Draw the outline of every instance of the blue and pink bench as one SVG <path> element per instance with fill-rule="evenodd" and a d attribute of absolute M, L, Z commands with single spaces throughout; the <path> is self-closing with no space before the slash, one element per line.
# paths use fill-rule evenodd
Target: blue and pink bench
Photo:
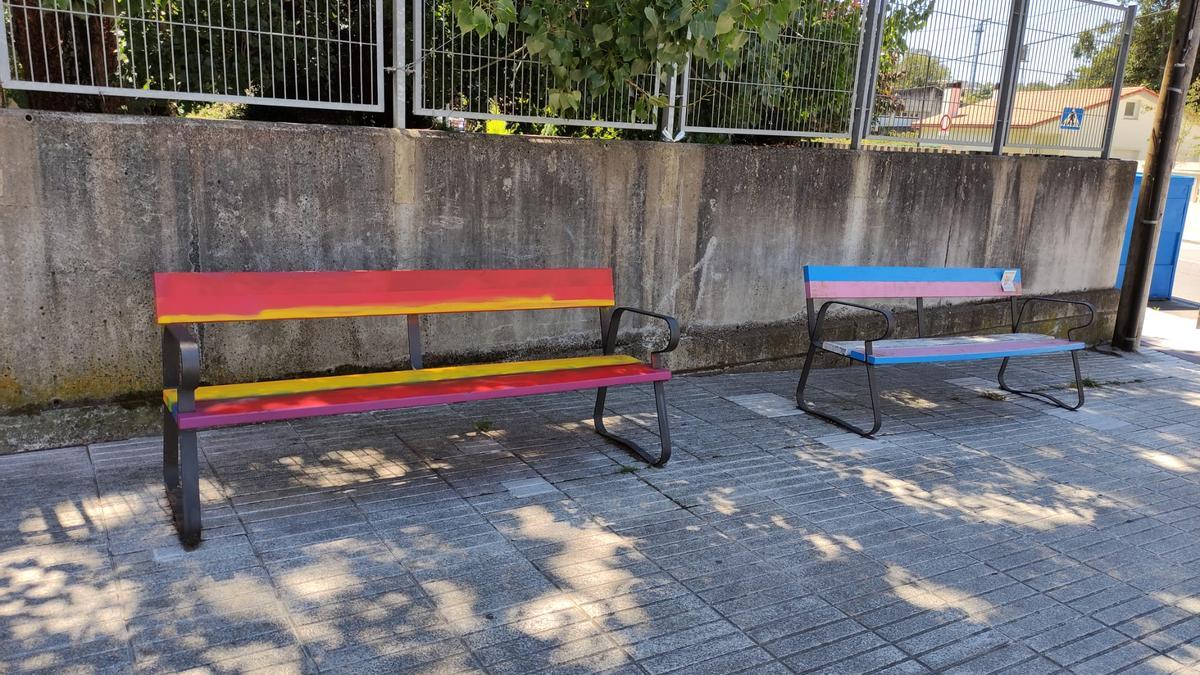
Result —
<path fill-rule="evenodd" d="M 181 538 L 190 547 L 200 542 L 201 528 L 197 431 L 218 427 L 589 389 L 597 390 L 593 416 L 596 431 L 651 465 L 664 466 L 672 455 L 664 388 L 672 373 L 659 365 L 659 355 L 674 349 L 681 338 L 677 321 L 669 316 L 616 305 L 611 269 L 585 269 L 192 273 L 159 273 L 154 278 L 157 321 L 162 327 L 164 459 L 164 483 Z M 200 346 L 188 325 L 218 322 L 313 319 L 403 315 L 407 322 L 409 369 L 389 372 L 304 378 L 281 381 L 200 386 Z M 423 368 L 420 316 L 429 314 L 564 309 L 598 309 L 602 355 L 431 368 Z M 650 383 L 654 391 L 661 449 L 657 455 L 607 430 L 603 419 L 608 387 Z M 622 317 L 631 312 L 664 321 L 668 332 L 665 347 L 651 354 L 648 363 L 615 351 Z"/>
<path fill-rule="evenodd" d="M 1087 302 L 1043 297 L 1025 297 L 1018 307 L 1021 290 L 1021 271 L 992 268 L 856 267 L 850 266 L 805 266 L 804 271 L 809 347 L 795 395 L 800 409 L 866 437 L 872 437 L 883 426 L 875 371 L 876 366 L 1002 359 L 997 378 L 1001 389 L 1016 394 L 1036 398 L 1069 410 L 1077 410 L 1085 403 L 1078 354 L 1087 345 L 1072 339 L 1074 333 L 1092 324 L 1095 316 L 1094 307 Z M 812 365 L 819 352 L 826 352 L 865 364 L 874 424 L 867 430 L 836 416 L 811 407 L 805 396 Z M 934 337 L 925 337 L 925 300 L 932 298 L 1010 298 L 1011 334 Z M 1060 354 L 1070 354 L 1074 370 L 1077 401 L 1070 405 L 1047 393 L 1017 390 L 1006 385 L 1005 374 L 1012 357 Z M 1079 306 L 1087 312 L 1087 321 L 1070 329 L 1065 340 L 1042 334 L 1021 332 L 1027 306 L 1037 302 Z M 831 306 L 869 311 L 882 318 L 885 327 L 878 336 L 865 340 L 833 341 L 824 339 L 825 321 Z M 865 299 L 916 299 L 917 338 L 894 340 L 895 318 L 891 310 L 846 301 Z"/>

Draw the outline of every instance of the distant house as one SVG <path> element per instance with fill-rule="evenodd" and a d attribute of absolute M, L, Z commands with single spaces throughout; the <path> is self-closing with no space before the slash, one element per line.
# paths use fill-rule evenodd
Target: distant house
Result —
<path fill-rule="evenodd" d="M 933 84 L 896 90 L 898 108 L 894 113 L 878 116 L 873 124 L 875 133 L 891 134 L 911 132 L 924 118 L 945 113 L 951 99 L 961 100 L 961 83 L 951 83 L 944 85 Z"/>
<path fill-rule="evenodd" d="M 936 85 L 923 86 L 897 90 L 896 95 L 900 102 L 901 115 L 910 116 L 918 120 L 941 113 L 943 108 L 944 93 L 947 87 Z M 961 89 L 961 85 L 955 84 L 950 87 L 957 86 Z"/>
<path fill-rule="evenodd" d="M 1076 151 L 1080 147 L 1099 147 L 1103 140 L 1111 88 L 1023 90 L 1016 93 L 1008 148 L 1019 150 L 1053 149 L 1063 154 L 1095 155 L 1094 151 Z M 1145 87 L 1127 87 L 1122 90 L 1118 105 L 1111 157 L 1132 160 L 1143 160 L 1146 151 L 1158 101 L 1157 93 Z M 936 144 L 939 140 L 987 143 L 994 123 L 996 99 L 994 97 L 960 107 L 949 119 L 949 129 L 942 130 L 946 123 L 942 114 L 928 115 L 912 126 L 919 133 L 922 143 Z M 1194 124 L 1186 124 L 1179 159 L 1184 160 L 1195 156 L 1200 145 Z"/>

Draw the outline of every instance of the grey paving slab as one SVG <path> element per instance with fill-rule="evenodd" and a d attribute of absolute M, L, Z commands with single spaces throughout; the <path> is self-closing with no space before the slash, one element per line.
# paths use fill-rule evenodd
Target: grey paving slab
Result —
<path fill-rule="evenodd" d="M 0 672 L 537 673 L 788 673 L 1193 672 L 1200 664 L 1200 383 L 1195 366 L 1153 352 L 1119 359 L 1087 352 L 1083 369 L 1096 383 L 1085 412 L 1072 415 L 1017 396 L 995 401 L 994 363 L 883 369 L 885 432 L 866 441 L 794 410 L 792 372 L 678 377 L 667 386 L 677 453 L 666 469 L 648 469 L 591 432 L 589 395 L 579 393 L 245 427 L 202 434 L 205 543 L 192 553 L 178 547 L 161 490 L 159 441 L 143 438 L 0 458 Z M 609 392 L 609 425 L 653 444 L 655 427 L 650 393 L 634 388 Z M 841 370 L 814 372 L 812 398 L 852 415 L 867 413 Z M 1065 384 L 1061 362 L 1038 357 L 1012 370 L 1016 387 Z"/>

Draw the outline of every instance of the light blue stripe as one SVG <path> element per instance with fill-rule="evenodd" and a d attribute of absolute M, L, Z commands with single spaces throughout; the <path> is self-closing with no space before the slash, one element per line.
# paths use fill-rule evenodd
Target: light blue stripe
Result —
<path fill-rule="evenodd" d="M 905 267 L 839 266 L 804 266 L 805 281 L 837 282 L 1001 282 L 1005 268 L 951 268 Z M 1016 283 L 1021 281 L 1021 272 L 1017 268 Z"/>
<path fill-rule="evenodd" d="M 876 365 L 892 365 L 922 363 L 955 362 L 993 359 L 1011 357 L 1032 356 L 1081 350 L 1087 347 L 1082 343 L 1071 342 L 1063 344 L 1054 344 L 1032 349 L 1010 350 L 982 353 L 953 354 L 921 355 L 889 357 L 870 356 L 869 360 L 861 350 L 854 350 L 847 356 L 858 361 L 864 361 Z"/>

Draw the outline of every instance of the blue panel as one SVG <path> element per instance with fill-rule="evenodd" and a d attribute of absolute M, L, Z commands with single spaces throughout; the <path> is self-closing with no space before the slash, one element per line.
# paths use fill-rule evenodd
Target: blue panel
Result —
<path fill-rule="evenodd" d="M 1000 282 L 1006 269 L 1002 268 L 943 268 L 921 267 L 833 266 L 805 266 L 804 271 L 806 281 L 884 282 Z M 1022 276 L 1018 268 L 1015 281 L 1020 283 Z"/>
<path fill-rule="evenodd" d="M 1195 179 L 1190 176 L 1172 175 L 1168 194 L 1156 256 L 1150 291 L 1151 299 L 1170 299 L 1176 272 L 1186 218 Z M 1143 175 L 1137 174 L 1133 189 L 1134 199 L 1130 208 L 1116 283 L 1118 288 L 1122 285 L 1131 238 L 1134 218 Z"/>

